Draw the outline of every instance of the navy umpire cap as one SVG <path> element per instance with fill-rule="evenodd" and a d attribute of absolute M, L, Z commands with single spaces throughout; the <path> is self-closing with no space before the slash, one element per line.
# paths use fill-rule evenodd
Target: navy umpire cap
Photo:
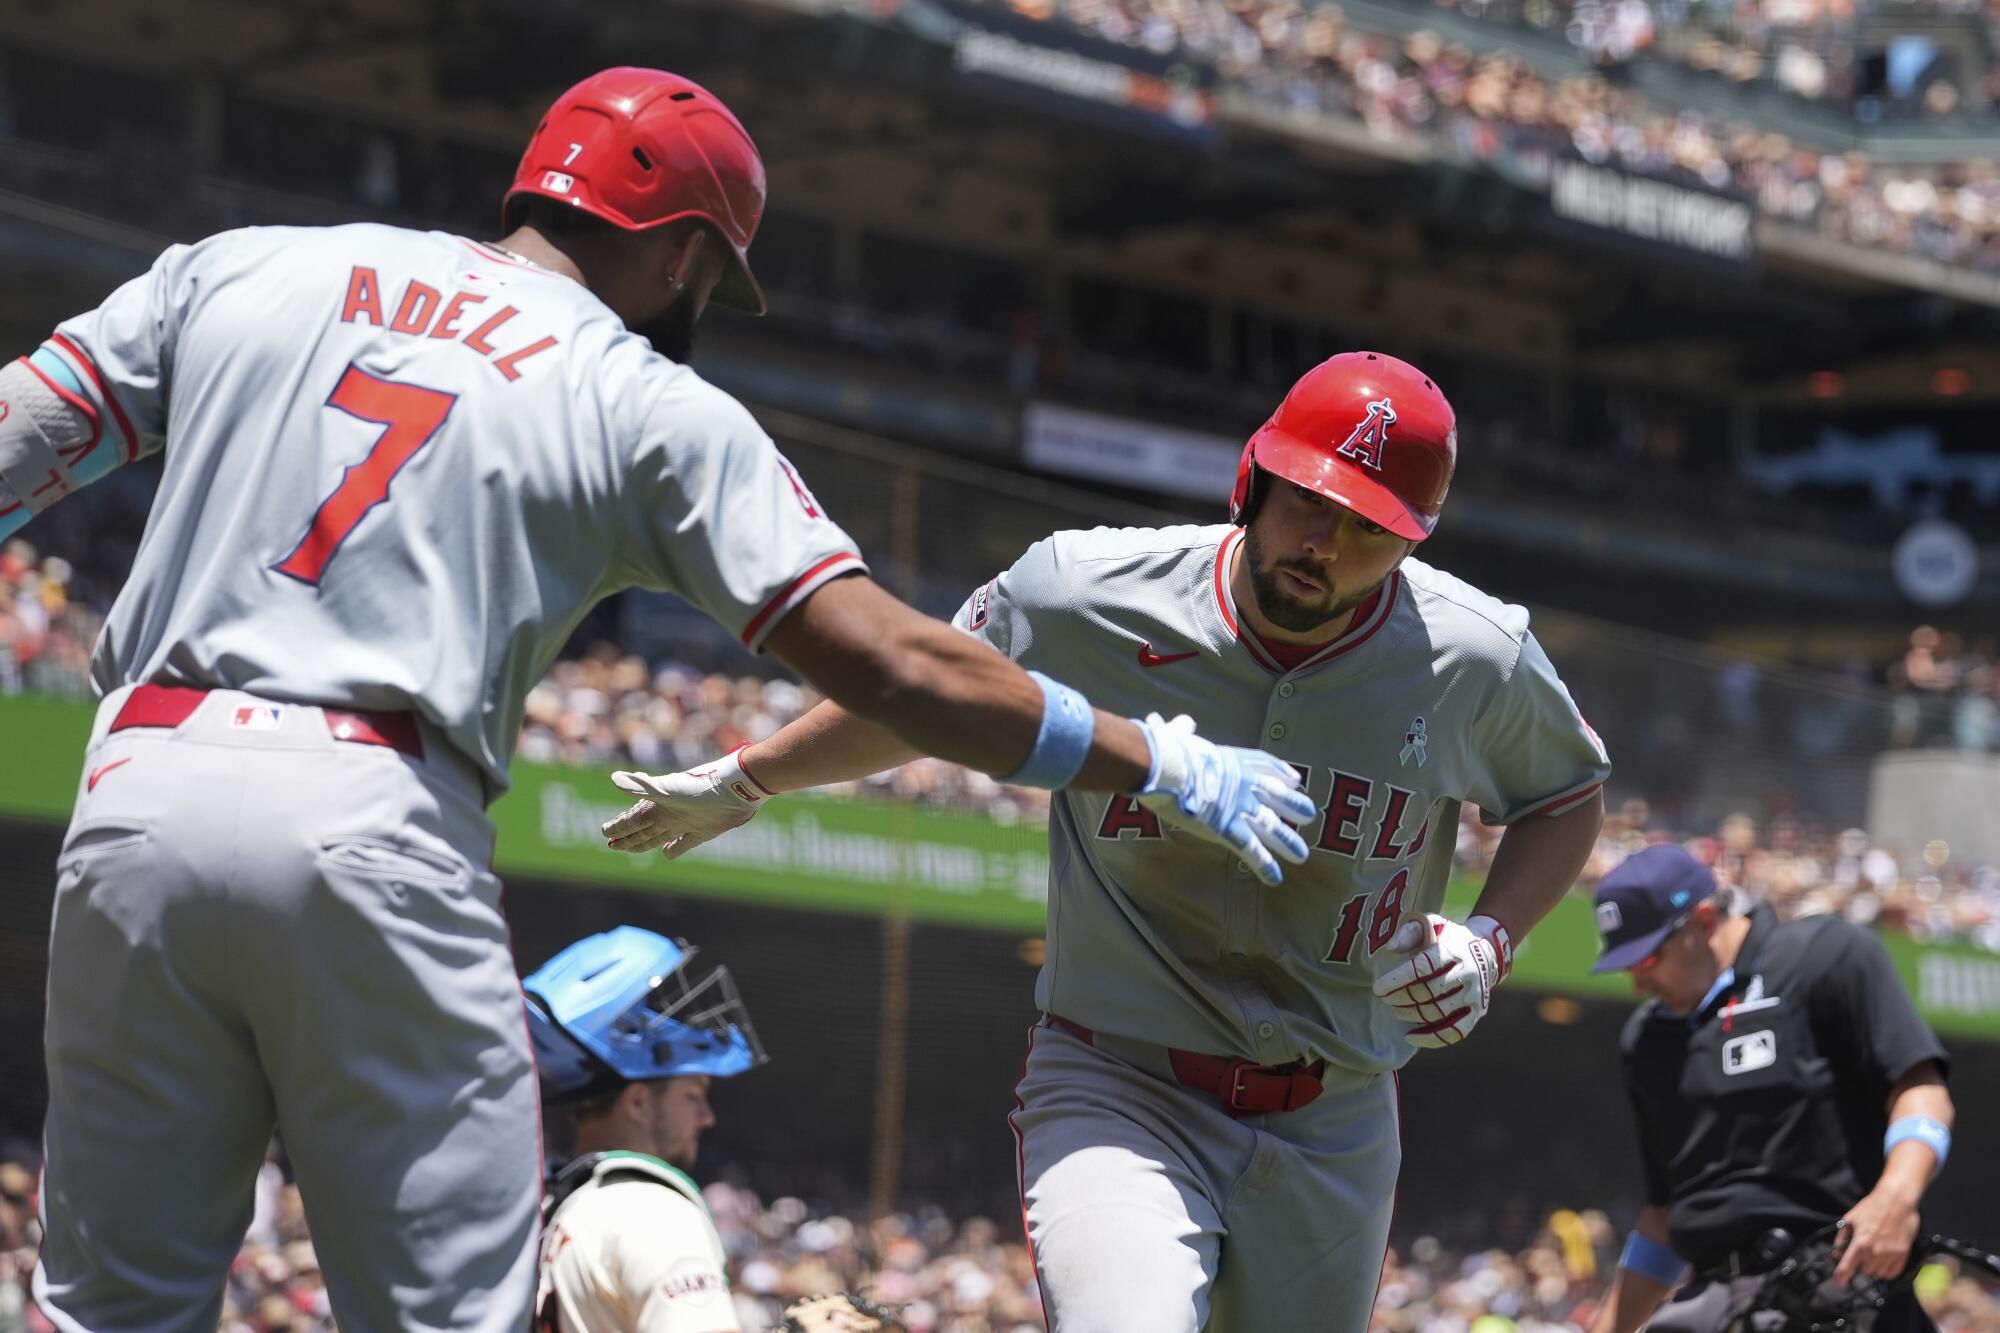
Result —
<path fill-rule="evenodd" d="M 1648 957 L 1687 919 L 1696 904 L 1718 892 L 1712 871 L 1678 844 L 1664 843 L 1645 848 L 1624 861 L 1601 880 L 1595 894 L 1595 913 L 1602 951 L 1592 970 L 1593 974 L 1626 969 Z"/>

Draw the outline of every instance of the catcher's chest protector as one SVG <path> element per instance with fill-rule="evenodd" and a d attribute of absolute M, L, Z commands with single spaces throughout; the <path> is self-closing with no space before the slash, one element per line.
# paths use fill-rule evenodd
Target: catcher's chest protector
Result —
<path fill-rule="evenodd" d="M 542 1210 L 542 1229 L 545 1235 L 567 1205 L 580 1195 L 608 1184 L 638 1180 L 654 1182 L 685 1196 L 707 1215 L 707 1205 L 698 1188 L 686 1174 L 659 1159 L 636 1152 L 616 1151 L 582 1155 L 555 1172 L 545 1192 Z M 534 1323 L 535 1333 L 559 1333 L 556 1303 L 545 1288 L 539 1301 Z"/>

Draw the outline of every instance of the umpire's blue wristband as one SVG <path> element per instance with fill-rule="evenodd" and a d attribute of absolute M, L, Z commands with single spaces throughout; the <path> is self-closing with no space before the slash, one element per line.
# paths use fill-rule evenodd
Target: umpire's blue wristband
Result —
<path fill-rule="evenodd" d="M 1619 1267 L 1641 1274 L 1670 1287 L 1678 1286 L 1687 1268 L 1683 1260 L 1669 1248 L 1635 1231 L 1629 1234 L 1619 1261 Z"/>
<path fill-rule="evenodd" d="M 1885 1155 L 1903 1141 L 1915 1139 L 1930 1147 L 1936 1156 L 1936 1169 L 1941 1169 L 1947 1159 L 1951 1144 L 1951 1132 L 1943 1123 L 1932 1117 L 1923 1115 L 1912 1115 L 1900 1118 L 1890 1125 L 1885 1135 L 1884 1146 Z"/>
<path fill-rule="evenodd" d="M 1029 673 L 1044 693 L 1044 711 L 1037 741 L 1023 766 L 999 779 L 1010 784 L 1056 790 L 1065 787 L 1077 777 L 1088 753 L 1094 733 L 1094 713 L 1088 701 L 1077 691 L 1038 672 Z"/>

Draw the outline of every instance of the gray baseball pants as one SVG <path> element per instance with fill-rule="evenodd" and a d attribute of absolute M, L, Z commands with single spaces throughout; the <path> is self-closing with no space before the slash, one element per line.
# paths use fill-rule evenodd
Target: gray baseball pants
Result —
<path fill-rule="evenodd" d="M 1165 1048 L 1103 1036 L 1088 1043 L 1060 1027 L 1035 1027 L 1012 1121 L 1018 1139 L 1025 1216 L 1051 1333 L 1366 1333 L 1380 1277 L 1401 1156 L 1394 1077 L 1327 1069 L 1325 1093 L 1297 1111 L 1232 1118 L 1214 1097 L 1175 1082 Z"/>
<path fill-rule="evenodd" d="M 541 1167 L 538 1099 L 519 988 L 489 860 L 493 838 L 476 769 L 429 733 L 424 758 L 334 738 L 320 709 L 217 690 L 178 726 L 108 732 L 128 689 L 102 704 L 59 869 L 51 938 L 46 1045 L 49 1090 L 42 1203 L 45 1232 L 33 1294 L 62 1333 L 212 1333 L 252 1209 L 253 1182 L 275 1129 L 294 1164 L 336 1320 L 345 1333 L 398 1330 L 524 1331 L 532 1309 Z"/>

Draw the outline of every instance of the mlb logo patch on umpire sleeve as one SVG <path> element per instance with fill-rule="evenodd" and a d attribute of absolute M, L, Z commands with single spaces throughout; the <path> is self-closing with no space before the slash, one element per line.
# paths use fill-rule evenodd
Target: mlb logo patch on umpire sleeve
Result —
<path fill-rule="evenodd" d="M 968 628 L 974 630 L 980 629 L 987 623 L 989 603 L 992 583 L 983 585 L 973 594 L 970 605 L 970 616 Z"/>
<path fill-rule="evenodd" d="M 1777 1061 L 1776 1032 L 1761 1031 L 1749 1033 L 1726 1042 L 1721 1053 L 1724 1074 L 1734 1076 L 1769 1067 Z"/>

